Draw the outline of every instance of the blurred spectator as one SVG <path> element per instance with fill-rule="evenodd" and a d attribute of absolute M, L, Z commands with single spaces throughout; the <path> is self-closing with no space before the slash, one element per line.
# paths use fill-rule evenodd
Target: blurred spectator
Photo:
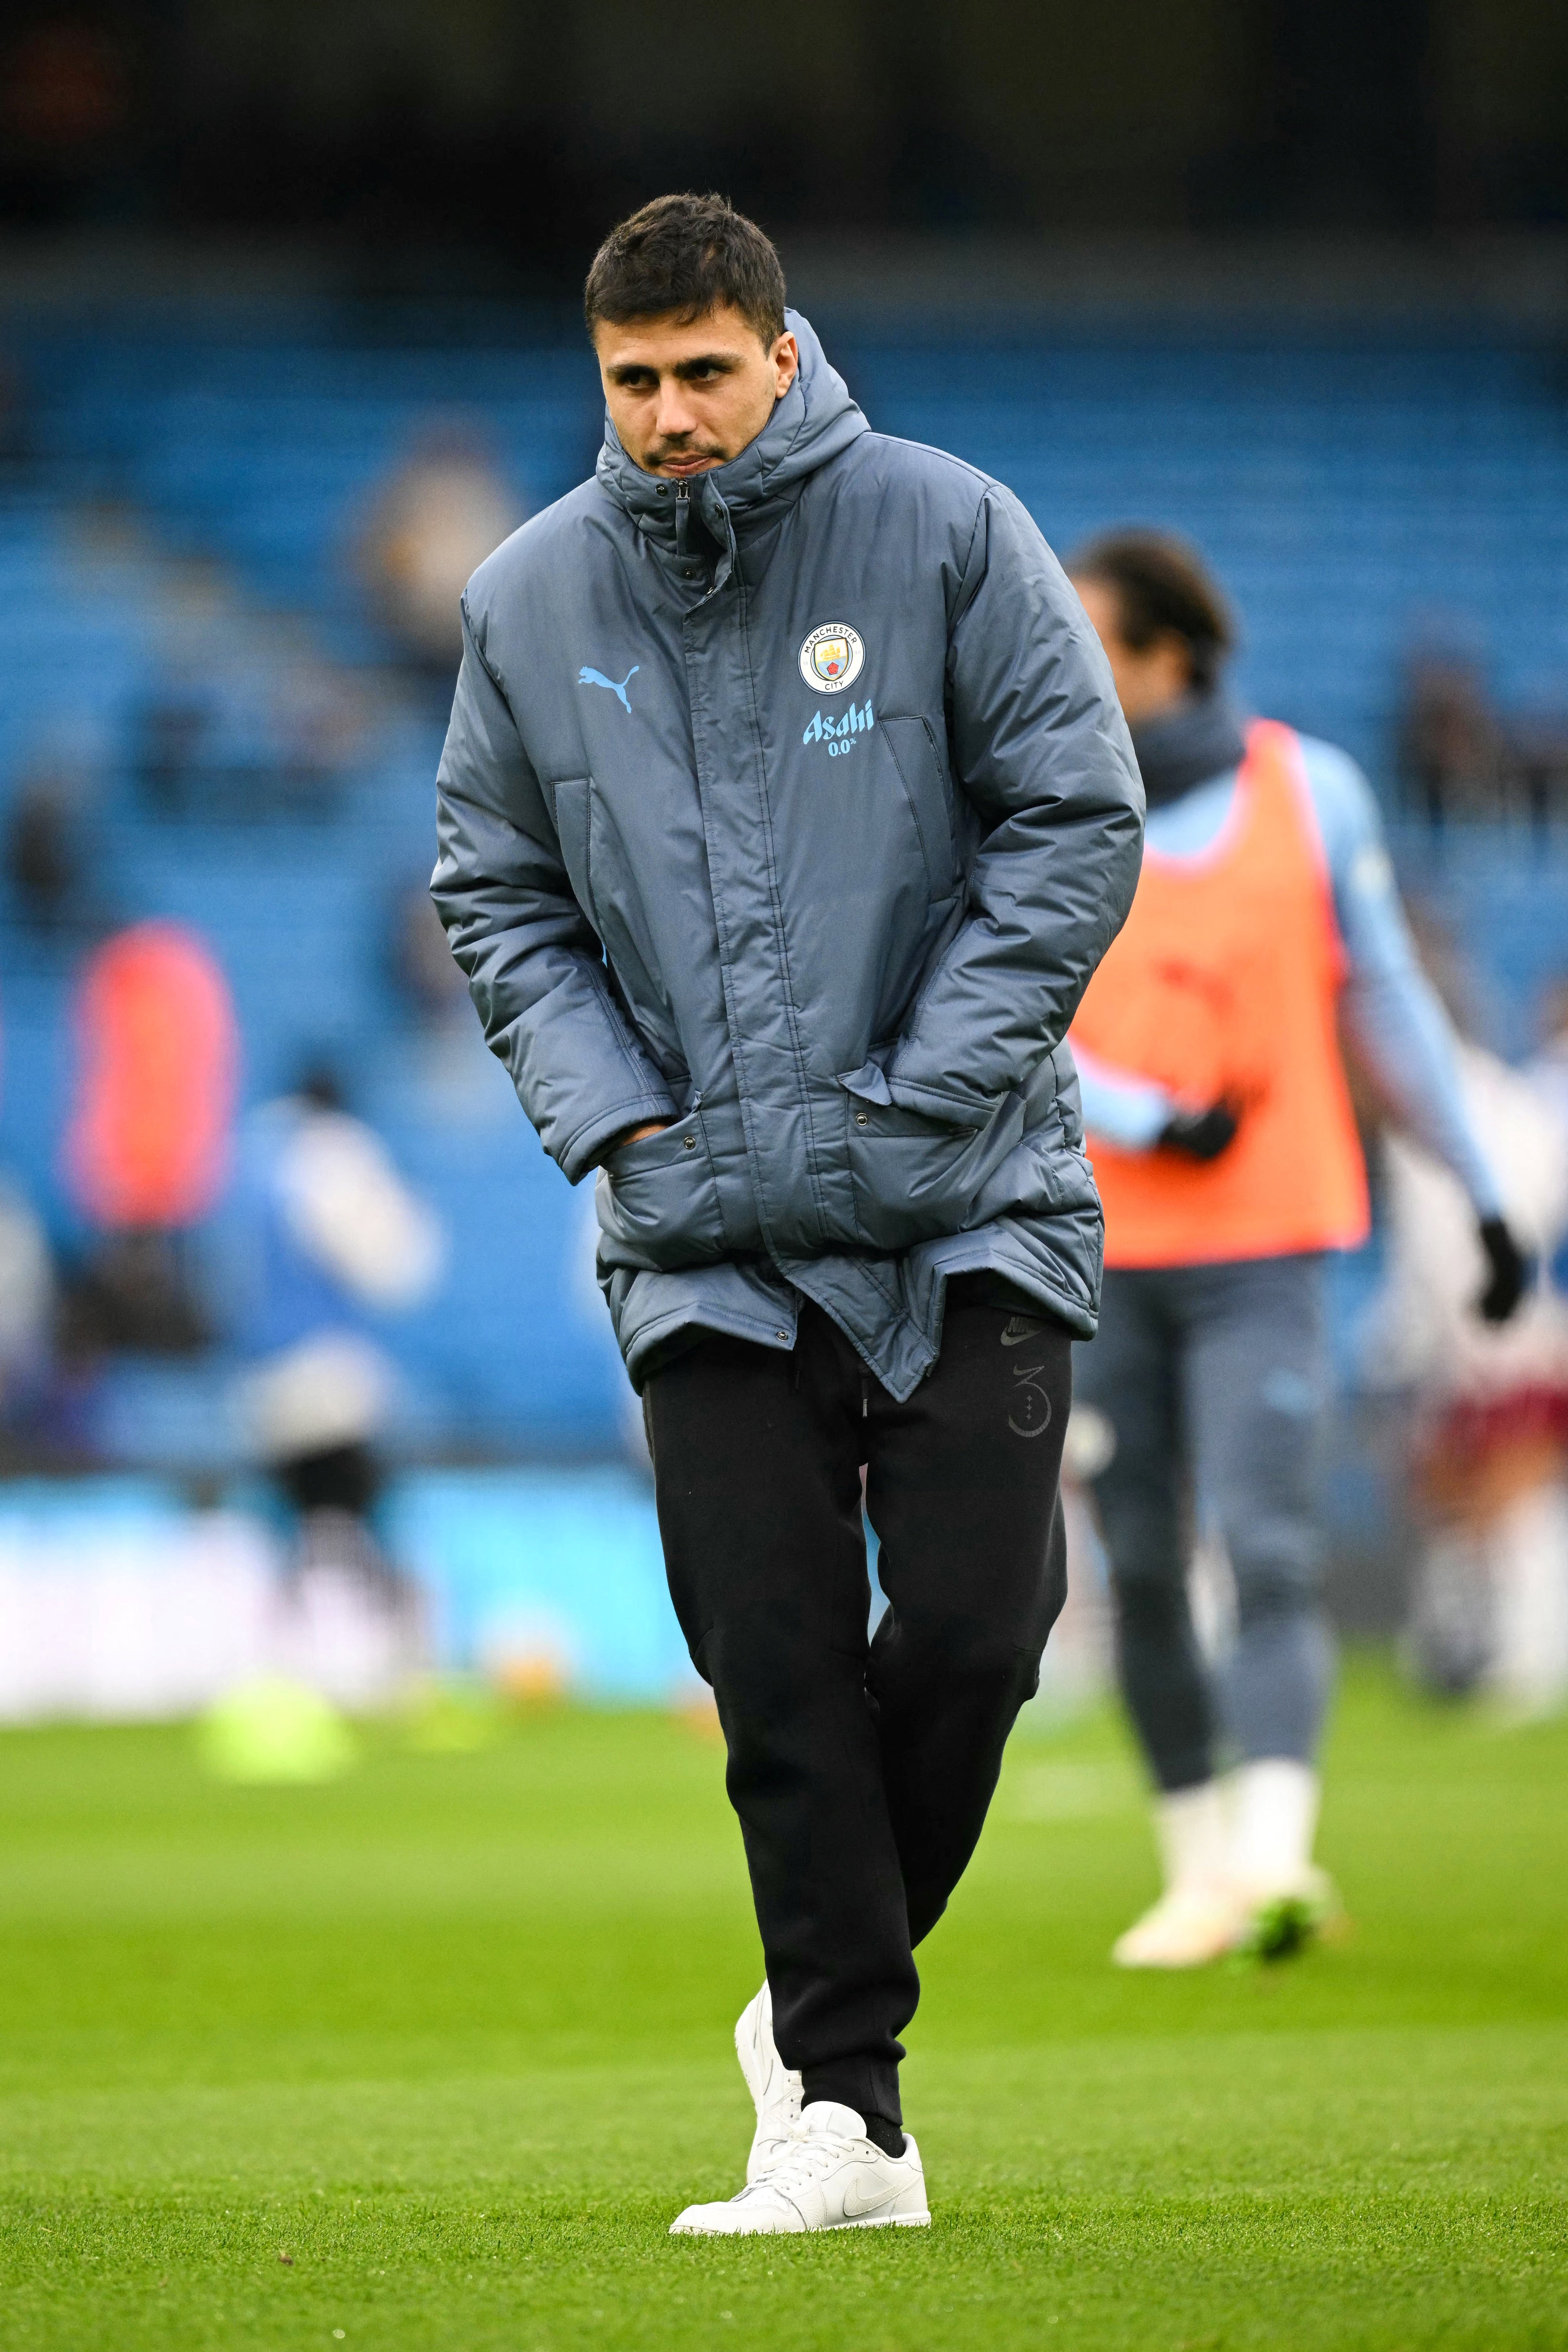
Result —
<path fill-rule="evenodd" d="M 449 688 L 461 655 L 460 596 L 472 572 L 524 520 L 521 506 L 478 436 L 458 425 L 431 427 L 380 490 L 357 547 L 357 566 L 376 611 L 413 666 Z"/>
<path fill-rule="evenodd" d="M 5 867 L 19 914 L 31 928 L 43 933 L 71 934 L 100 928 L 104 919 L 94 889 L 83 819 L 83 780 L 64 764 L 48 761 L 22 778 L 11 804 L 5 839 Z"/>
<path fill-rule="evenodd" d="M 24 918 L 41 928 L 55 928 L 62 923 L 79 880 L 80 853 L 68 797 L 56 779 L 43 775 L 23 782 L 13 802 L 6 839 L 6 867 Z"/>
<path fill-rule="evenodd" d="M 1506 772 L 1504 733 L 1477 667 L 1453 652 L 1432 649 L 1415 653 L 1407 665 L 1398 730 L 1398 763 L 1407 793 L 1415 798 L 1435 826 L 1449 816 L 1491 816 L 1501 813 Z"/>
<path fill-rule="evenodd" d="M 120 931 L 93 954 L 84 971 L 75 1010 L 79 1066 L 75 1100 L 64 1147 L 66 1178 L 75 1201 L 102 1236 L 68 1288 L 62 1312 L 61 1349 L 73 1356 L 121 1348 L 184 1353 L 203 1346 L 209 1335 L 179 1244 L 179 1236 L 212 1209 L 227 1172 L 237 1058 L 237 1027 L 226 980 L 209 951 L 194 935 L 174 922 L 152 921 Z"/>
<path fill-rule="evenodd" d="M 405 1187 L 377 1136 L 345 1111 L 333 1076 L 320 1070 L 308 1076 L 295 1094 L 262 1106 L 246 1124 L 237 1204 L 247 1263 L 240 1337 L 253 1366 L 243 1381 L 238 1406 L 250 1450 L 277 1482 L 299 1523 L 294 1577 L 302 1638 L 319 1651 L 324 1624 L 334 1627 L 340 1658 L 334 1696 L 363 1698 L 413 1663 L 418 1628 L 413 1597 L 376 1541 L 372 1515 L 383 1482 L 379 1450 L 395 1393 L 394 1368 L 373 1333 L 376 1318 L 417 1305 L 438 1278 L 444 1239 L 434 1214 Z M 323 1680 L 319 1654 L 298 1662 Z"/>

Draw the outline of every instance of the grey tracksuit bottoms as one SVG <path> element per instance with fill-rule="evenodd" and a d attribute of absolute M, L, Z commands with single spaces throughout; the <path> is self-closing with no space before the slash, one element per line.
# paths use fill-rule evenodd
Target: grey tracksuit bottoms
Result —
<path fill-rule="evenodd" d="M 1121 1688 L 1156 1782 L 1171 1792 L 1211 1778 L 1221 1745 L 1242 1759 L 1313 1759 L 1331 1684 L 1333 1650 L 1318 1599 L 1323 1550 L 1315 1495 L 1328 1391 L 1322 1257 L 1314 1255 L 1106 1274 L 1099 1338 L 1075 1349 L 1075 1396 L 1110 1422 L 1116 1450 L 1093 1486 L 1110 1561 Z M 1196 1643 L 1185 1581 L 1193 1530 L 1198 1524 L 1221 1535 L 1235 1575 L 1237 1619 L 1235 1649 L 1216 1681 Z"/>

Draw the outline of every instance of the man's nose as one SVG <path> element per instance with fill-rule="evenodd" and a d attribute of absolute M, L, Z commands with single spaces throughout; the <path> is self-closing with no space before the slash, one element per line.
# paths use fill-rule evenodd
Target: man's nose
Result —
<path fill-rule="evenodd" d="M 667 379 L 660 382 L 656 420 L 657 431 L 661 438 L 672 439 L 691 433 L 696 423 L 686 387 L 676 379 Z"/>

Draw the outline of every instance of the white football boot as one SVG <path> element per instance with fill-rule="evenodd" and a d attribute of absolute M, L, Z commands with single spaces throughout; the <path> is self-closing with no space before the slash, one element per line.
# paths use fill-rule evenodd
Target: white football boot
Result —
<path fill-rule="evenodd" d="M 1251 1907 L 1231 1868 L 1225 1807 L 1218 1785 L 1213 1781 L 1158 1798 L 1154 1815 L 1166 1885 L 1160 1900 L 1118 1939 L 1111 1951 L 1116 1965 L 1130 1969 L 1177 1969 L 1204 1966 L 1237 1948 L 1247 1934 Z"/>
<path fill-rule="evenodd" d="M 771 1990 L 765 1979 L 760 1990 L 742 2013 L 735 2029 L 735 2046 L 740 2065 L 756 2110 L 756 2126 L 745 2171 L 748 2186 L 779 2159 L 802 2113 L 802 2080 L 800 2072 L 784 2067 L 773 2040 Z"/>
<path fill-rule="evenodd" d="M 1234 1888 L 1215 1885 L 1173 1886 L 1118 1939 L 1111 1950 L 1114 1962 L 1123 1969 L 1179 1969 L 1205 1966 L 1242 1947 L 1248 1934 L 1252 1910 Z"/>
<path fill-rule="evenodd" d="M 729 2201 L 691 2205 L 670 2226 L 670 2234 L 769 2234 L 886 2226 L 928 2226 L 930 2221 L 921 2163 L 916 2143 L 906 2134 L 903 2156 L 891 2158 L 865 2137 L 863 2117 L 846 2106 L 824 2100 L 805 2106 L 774 2164 Z"/>
<path fill-rule="evenodd" d="M 1342 1907 L 1332 1880 L 1311 1859 L 1320 1804 L 1320 1783 L 1311 1768 L 1289 1759 L 1264 1759 L 1243 1764 L 1231 1776 L 1230 1790 L 1233 1809 L 1231 1870 L 1246 1899 L 1247 1920 L 1240 1948 L 1264 1959 L 1288 1957 L 1342 1920 Z"/>

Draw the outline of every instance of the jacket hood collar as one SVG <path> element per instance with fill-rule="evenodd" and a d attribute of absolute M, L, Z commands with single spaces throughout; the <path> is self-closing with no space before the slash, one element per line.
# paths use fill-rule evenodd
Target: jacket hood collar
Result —
<path fill-rule="evenodd" d="M 798 312 L 786 310 L 785 322 L 799 344 L 800 367 L 795 382 L 758 436 L 729 463 L 694 479 L 690 500 L 718 542 L 726 541 L 725 517 L 742 526 L 767 519 L 791 502 L 807 478 L 869 428 L 867 420 L 826 356 L 812 327 Z M 595 465 L 598 481 L 641 529 L 660 541 L 675 541 L 674 484 L 646 473 L 626 455 L 606 413 L 604 445 Z"/>

